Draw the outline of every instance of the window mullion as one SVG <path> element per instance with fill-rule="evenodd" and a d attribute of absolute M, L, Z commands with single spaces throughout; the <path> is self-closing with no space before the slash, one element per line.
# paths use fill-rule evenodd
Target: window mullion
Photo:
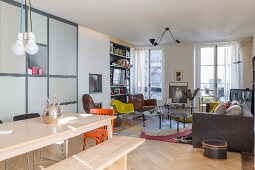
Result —
<path fill-rule="evenodd" d="M 217 53 L 218 47 L 216 44 L 215 49 L 215 50 L 214 54 L 215 52 L 214 57 L 214 97 L 216 101 L 218 97 L 217 90 L 218 75 L 217 72 L 218 74 L 217 66 L 218 54 Z"/>

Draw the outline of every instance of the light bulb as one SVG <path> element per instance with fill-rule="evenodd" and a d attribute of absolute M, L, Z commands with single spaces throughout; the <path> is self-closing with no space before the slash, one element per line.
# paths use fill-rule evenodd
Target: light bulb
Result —
<path fill-rule="evenodd" d="M 22 33 L 18 33 L 16 42 L 12 47 L 12 51 L 14 54 L 19 56 L 24 55 L 25 51 L 25 49 L 23 41 L 23 35 Z"/>
<path fill-rule="evenodd" d="M 28 54 L 33 55 L 37 53 L 38 51 L 38 47 L 35 41 L 35 36 L 33 32 L 29 32 L 28 37 L 28 39 L 25 46 L 25 49 Z"/>

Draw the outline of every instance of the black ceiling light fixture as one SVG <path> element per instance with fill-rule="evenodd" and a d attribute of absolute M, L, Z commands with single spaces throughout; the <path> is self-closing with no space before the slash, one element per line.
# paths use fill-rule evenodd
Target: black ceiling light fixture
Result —
<path fill-rule="evenodd" d="M 150 43 L 154 46 L 158 46 L 160 43 L 166 32 L 169 32 L 171 36 L 175 42 L 176 43 L 182 43 L 177 39 L 175 39 L 169 28 L 165 28 L 164 32 L 156 39 L 152 38 L 153 39 L 149 39 Z"/>

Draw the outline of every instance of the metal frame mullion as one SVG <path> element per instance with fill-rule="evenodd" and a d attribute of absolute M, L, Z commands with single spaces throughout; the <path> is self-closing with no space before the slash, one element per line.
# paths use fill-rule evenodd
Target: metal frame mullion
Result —
<path fill-rule="evenodd" d="M 149 95 L 149 99 L 151 99 L 151 49 L 149 49 L 149 85 L 148 89 Z"/>
<path fill-rule="evenodd" d="M 217 92 L 217 83 L 218 77 L 217 73 L 218 75 L 217 68 L 217 56 L 218 58 L 217 52 L 218 48 L 217 50 L 217 45 L 215 45 L 214 48 L 214 54 L 215 52 L 214 57 L 214 96 L 216 97 L 214 97 L 217 102 L 218 95 Z"/>

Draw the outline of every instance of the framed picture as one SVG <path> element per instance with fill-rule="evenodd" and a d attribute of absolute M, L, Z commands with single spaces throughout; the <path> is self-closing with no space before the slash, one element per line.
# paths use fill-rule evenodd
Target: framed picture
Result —
<path fill-rule="evenodd" d="M 102 92 L 102 74 L 89 74 L 89 93 L 95 93 Z"/>
<path fill-rule="evenodd" d="M 169 98 L 172 99 L 172 104 L 185 104 L 187 103 L 187 99 L 186 96 L 183 95 L 183 91 L 187 91 L 188 89 L 188 82 L 170 82 L 169 85 Z"/>
<path fill-rule="evenodd" d="M 182 82 L 183 80 L 183 71 L 179 70 L 176 70 L 175 73 L 175 82 Z"/>

